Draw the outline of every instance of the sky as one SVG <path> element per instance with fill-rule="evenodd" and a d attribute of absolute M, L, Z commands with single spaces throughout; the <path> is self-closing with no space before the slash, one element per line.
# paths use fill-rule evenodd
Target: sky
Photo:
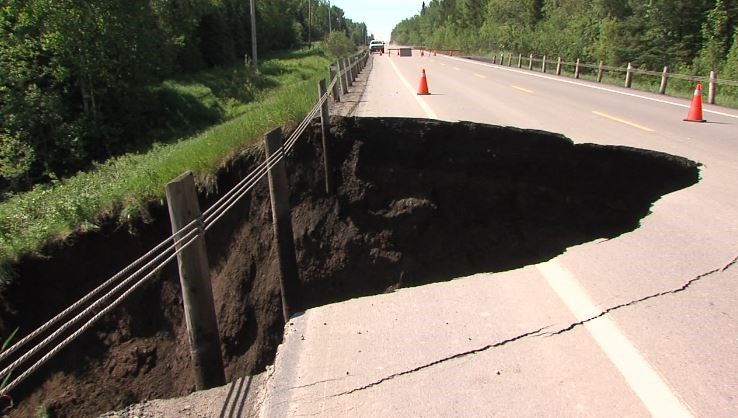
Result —
<path fill-rule="evenodd" d="M 366 23 L 369 34 L 373 33 L 375 38 L 389 42 L 392 30 L 396 24 L 403 20 L 419 13 L 422 6 L 423 0 L 330 0 L 331 5 L 343 9 L 345 16 L 355 22 L 362 22 Z"/>

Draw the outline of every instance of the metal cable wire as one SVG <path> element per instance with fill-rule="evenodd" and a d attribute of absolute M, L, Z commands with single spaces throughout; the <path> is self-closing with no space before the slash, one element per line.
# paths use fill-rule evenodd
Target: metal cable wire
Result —
<path fill-rule="evenodd" d="M 167 242 L 175 237 L 171 236 L 164 240 L 151 250 L 124 268 L 98 287 L 91 291 L 82 298 L 47 322 L 8 348 L 0 354 L 0 362 L 6 359 L 39 335 L 46 331 L 75 310 L 99 295 L 104 289 L 110 286 L 117 281 L 131 270 L 165 246 Z M 199 221 L 195 219 L 180 230 L 184 232 L 193 227 Z"/>
<path fill-rule="evenodd" d="M 0 378 L 5 376 L 18 366 L 43 349 L 47 345 L 65 331 L 93 310 L 98 308 L 109 299 L 117 292 L 121 291 L 124 287 L 132 282 L 142 273 L 152 266 L 183 241 L 188 240 L 187 246 L 199 236 L 199 229 L 192 229 L 179 238 L 159 255 L 127 278 L 107 293 L 92 304 L 84 309 L 67 322 L 63 324 L 38 344 L 0 371 Z M 175 255 L 180 252 L 184 245 L 175 251 Z M 156 269 L 160 269 L 165 264 L 160 264 Z"/>
<path fill-rule="evenodd" d="M 9 383 L 4 389 L 5 392 L 10 391 L 38 369 L 46 362 L 94 324 L 100 318 L 114 308 L 119 305 L 122 301 L 154 275 L 186 248 L 199 237 L 195 236 L 185 243 L 164 261 L 158 265 L 155 269 L 139 280 L 112 302 L 102 309 L 66 338 L 59 343 L 24 372 Z M 56 333 L 46 339 L 49 340 L 59 334 Z"/>

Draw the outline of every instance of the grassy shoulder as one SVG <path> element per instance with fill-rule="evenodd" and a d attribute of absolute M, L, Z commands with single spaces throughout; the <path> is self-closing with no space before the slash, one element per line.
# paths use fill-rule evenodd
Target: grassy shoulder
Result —
<path fill-rule="evenodd" d="M 187 170 L 192 170 L 200 180 L 209 178 L 235 153 L 248 146 L 271 128 L 301 120 L 317 100 L 317 81 L 326 77 L 329 60 L 319 52 L 298 51 L 274 55 L 261 62 L 259 76 L 253 77 L 244 66 L 212 70 L 175 80 L 166 81 L 156 88 L 163 94 L 164 112 L 174 115 L 174 123 L 185 123 L 190 120 L 217 120 L 224 121 L 190 136 L 175 139 L 177 128 L 160 134 L 163 139 L 142 152 L 126 154 L 96 165 L 94 169 L 50 184 L 37 186 L 31 191 L 13 196 L 0 203 L 0 285 L 12 278 L 11 266 L 21 255 L 36 252 L 47 242 L 64 238 L 76 230 L 94 230 L 102 217 L 119 217 L 124 220 L 139 216 L 149 201 L 163 199 L 165 183 Z"/>

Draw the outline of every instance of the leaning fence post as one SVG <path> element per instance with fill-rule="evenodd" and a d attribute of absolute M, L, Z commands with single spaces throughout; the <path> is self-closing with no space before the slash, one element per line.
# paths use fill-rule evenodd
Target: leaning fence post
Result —
<path fill-rule="evenodd" d="M 522 68 L 522 54 L 519 54 L 518 59 L 518 63 L 517 67 L 520 68 Z"/>
<path fill-rule="evenodd" d="M 348 87 L 352 87 L 353 84 L 352 81 L 350 73 L 349 60 L 348 58 L 343 58 L 344 69 L 345 73 L 346 82 Z"/>
<path fill-rule="evenodd" d="M 177 255 L 185 318 L 190 346 L 190 353 L 194 367 L 196 388 L 202 390 L 224 385 L 225 379 L 217 322 L 209 273 L 209 268 L 204 238 L 200 211 L 192 173 L 188 171 L 166 184 L 166 194 L 173 233 L 178 241 L 175 245 L 178 252 L 182 250 Z M 194 225 L 187 227 L 194 221 Z"/>
<path fill-rule="evenodd" d="M 328 144 L 328 134 L 329 114 L 327 101 L 322 103 L 321 112 L 321 131 L 322 137 L 323 157 L 325 176 L 325 181 L 326 193 L 330 196 L 333 192 L 333 184 L 331 174 L 331 168 Z M 319 80 L 319 97 L 322 98 L 326 91 L 325 80 Z"/>
<path fill-rule="evenodd" d="M 599 83 L 601 83 L 603 76 L 603 69 L 604 64 L 603 61 L 600 61 L 599 63 L 597 81 Z"/>
<path fill-rule="evenodd" d="M 669 67 L 665 65 L 662 73 L 662 77 L 659 89 L 659 94 L 665 94 L 667 86 L 668 77 L 669 71 Z"/>
<path fill-rule="evenodd" d="M 709 81 L 708 96 L 708 103 L 711 104 L 715 104 L 716 86 L 717 77 L 715 72 L 713 69 L 710 73 Z"/>
<path fill-rule="evenodd" d="M 580 60 L 581 59 L 577 58 L 575 66 L 575 71 L 574 75 L 575 79 L 579 79 L 580 77 Z"/>
<path fill-rule="evenodd" d="M 533 54 L 530 54 L 529 60 L 529 64 L 528 69 L 531 70 L 532 70 L 533 66 Z"/>
<path fill-rule="evenodd" d="M 545 54 L 542 59 L 542 63 L 541 70 L 542 73 L 546 73 L 546 65 L 547 57 Z"/>
<path fill-rule="evenodd" d="M 512 53 L 508 53 L 508 67 L 511 67 L 512 66 L 512 62 L 513 56 L 512 58 Z"/>
<path fill-rule="evenodd" d="M 358 75 L 357 67 L 357 63 L 355 59 L 353 57 L 349 57 L 349 62 L 351 70 L 352 82 L 355 81 Z"/>
<path fill-rule="evenodd" d="M 337 73 L 335 68 L 332 64 L 330 67 L 329 65 L 329 69 L 330 79 L 332 83 L 335 79 L 336 81 L 333 85 L 332 90 L 332 95 L 335 102 L 340 102 L 340 100 L 339 85 L 338 80 L 336 80 Z"/>
<path fill-rule="evenodd" d="M 556 70 L 556 75 L 559 76 L 561 75 L 562 60 L 561 57 L 558 57 L 557 65 Z"/>
<path fill-rule="evenodd" d="M 275 163 L 272 162 L 268 174 L 268 179 L 271 202 L 274 235 L 277 251 L 283 318 L 287 323 L 293 311 L 294 298 L 297 294 L 297 288 L 299 280 L 289 202 L 289 187 L 284 158 Z M 275 157 L 282 152 L 282 135 L 281 128 L 277 128 L 265 135 L 265 151 L 267 160 Z"/>
<path fill-rule="evenodd" d="M 627 88 L 631 88 L 632 84 L 633 72 L 634 67 L 633 69 L 632 63 L 629 62 L 627 66 L 626 72 L 625 87 Z"/>
<path fill-rule="evenodd" d="M 343 61 L 339 59 L 337 62 L 337 66 L 339 82 L 341 87 L 341 90 L 343 95 L 348 94 L 348 89 L 346 81 L 345 76 L 343 73 L 344 70 Z"/>

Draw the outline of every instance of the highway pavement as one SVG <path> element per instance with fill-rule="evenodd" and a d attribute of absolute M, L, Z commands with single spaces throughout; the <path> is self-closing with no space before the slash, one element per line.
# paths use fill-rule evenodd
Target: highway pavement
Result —
<path fill-rule="evenodd" d="M 709 123 L 684 123 L 690 101 L 448 56 L 420 57 L 416 50 L 413 57 L 375 56 L 364 93 L 356 109 L 357 116 L 417 117 L 507 125 L 562 133 L 577 143 L 617 144 L 656 150 L 686 157 L 703 164 L 698 184 L 662 197 L 636 230 L 609 240 L 599 240 L 576 246 L 547 262 L 507 272 L 482 274 L 311 309 L 291 319 L 256 411 L 261 416 L 665 416 L 738 417 L 738 209 L 738 111 L 706 105 L 704 115 Z M 416 95 L 422 68 L 426 71 L 430 96 Z"/>

